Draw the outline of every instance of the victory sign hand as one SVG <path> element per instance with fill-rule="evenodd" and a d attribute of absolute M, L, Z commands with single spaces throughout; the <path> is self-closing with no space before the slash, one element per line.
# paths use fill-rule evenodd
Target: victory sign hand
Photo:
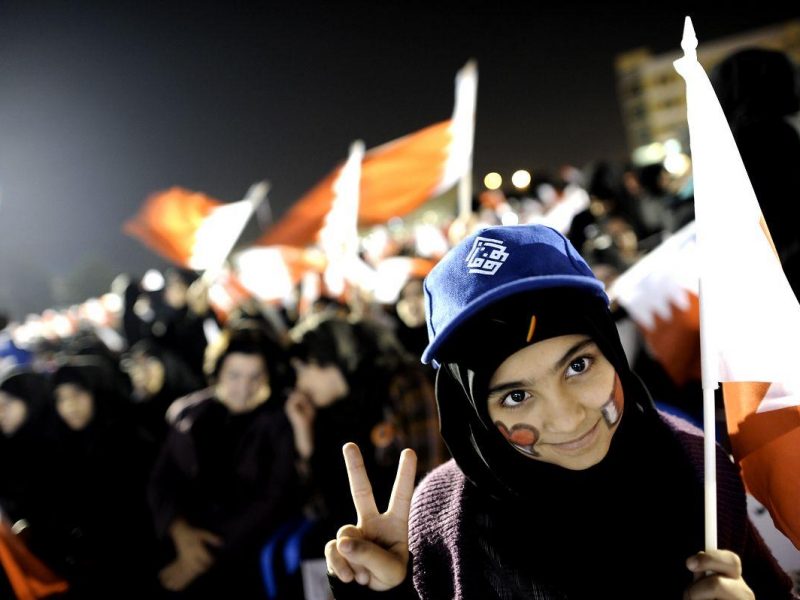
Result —
<path fill-rule="evenodd" d="M 409 555 L 408 542 L 408 524 L 416 467 L 416 454 L 408 448 L 402 452 L 388 508 L 383 514 L 378 511 L 360 451 L 356 444 L 348 443 L 343 448 L 352 497 L 357 513 L 357 525 L 346 525 L 340 528 L 335 539 L 326 543 L 325 552 L 328 571 L 344 582 L 355 581 L 376 591 L 383 591 L 395 587 L 403 582 L 407 575 Z"/>

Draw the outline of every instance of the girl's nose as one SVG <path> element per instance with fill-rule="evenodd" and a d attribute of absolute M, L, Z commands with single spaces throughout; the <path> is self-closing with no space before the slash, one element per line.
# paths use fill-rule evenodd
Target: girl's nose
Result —
<path fill-rule="evenodd" d="M 543 404 L 543 428 L 549 432 L 562 434 L 579 433 L 579 429 L 586 417 L 586 409 L 578 400 L 567 394 L 560 394 L 553 396 Z"/>

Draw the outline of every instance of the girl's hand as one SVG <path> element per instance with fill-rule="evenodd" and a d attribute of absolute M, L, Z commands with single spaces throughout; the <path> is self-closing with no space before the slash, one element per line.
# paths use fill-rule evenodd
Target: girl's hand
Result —
<path fill-rule="evenodd" d="M 408 448 L 402 452 L 388 510 L 382 514 L 378 512 L 359 448 L 356 444 L 348 443 L 343 448 L 353 501 L 357 512 L 358 525 L 346 525 L 339 529 L 336 539 L 328 541 L 325 550 L 328 571 L 344 582 L 355 581 L 376 591 L 384 591 L 400 585 L 406 579 L 409 559 L 408 536 L 408 522 L 416 468 L 416 454 Z"/>
<path fill-rule="evenodd" d="M 707 599 L 724 600 L 754 600 L 754 593 L 745 582 L 742 577 L 742 570 L 741 561 L 738 555 L 726 550 L 712 550 L 705 552 L 701 552 L 687 559 L 687 568 L 695 574 L 695 581 L 684 592 L 684 600 L 703 600 Z"/>

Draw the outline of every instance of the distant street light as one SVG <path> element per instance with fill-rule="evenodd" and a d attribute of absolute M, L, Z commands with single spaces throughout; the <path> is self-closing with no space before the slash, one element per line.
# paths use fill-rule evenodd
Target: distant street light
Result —
<path fill-rule="evenodd" d="M 484 184 L 487 189 L 492 190 L 496 190 L 500 188 L 502 184 L 502 178 L 500 174 L 496 172 L 489 172 L 484 178 Z"/>
<path fill-rule="evenodd" d="M 530 185 L 531 179 L 531 175 L 528 171 L 520 169 L 514 172 L 511 179 L 512 183 L 516 188 L 521 190 L 526 188 Z"/>

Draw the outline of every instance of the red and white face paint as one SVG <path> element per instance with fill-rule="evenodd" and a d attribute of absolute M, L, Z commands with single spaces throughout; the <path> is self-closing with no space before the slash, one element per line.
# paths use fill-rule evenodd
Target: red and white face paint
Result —
<path fill-rule="evenodd" d="M 621 382 L 617 374 L 615 375 L 614 388 L 612 396 L 602 407 L 601 412 L 606 423 L 609 428 L 616 426 L 622 415 L 624 403 L 624 397 Z"/>
<path fill-rule="evenodd" d="M 527 346 L 506 359 L 491 376 L 487 398 L 489 415 L 501 435 L 517 450 L 528 457 L 575 470 L 585 469 L 601 461 L 605 456 L 623 413 L 624 397 L 621 383 L 612 365 L 588 336 L 575 334 L 555 337 Z"/>
<path fill-rule="evenodd" d="M 534 447 L 540 436 L 539 432 L 533 426 L 523 423 L 518 423 L 512 426 L 511 430 L 503 423 L 499 420 L 495 424 L 502 435 L 516 448 L 520 451 L 531 456 L 535 457 L 539 456 Z"/>

